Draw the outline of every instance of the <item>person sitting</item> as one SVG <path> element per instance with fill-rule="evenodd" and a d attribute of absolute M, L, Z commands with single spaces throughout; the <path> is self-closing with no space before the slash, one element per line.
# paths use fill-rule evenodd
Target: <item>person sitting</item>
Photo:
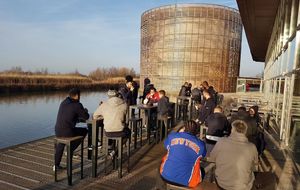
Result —
<path fill-rule="evenodd" d="M 209 136 L 216 137 L 222 137 L 226 135 L 229 135 L 231 131 L 231 126 L 229 122 L 223 112 L 223 108 L 220 106 L 218 106 L 214 108 L 214 113 L 208 116 L 205 123 L 208 128 L 206 135 L 206 139 L 207 138 L 211 137 Z M 211 144 L 215 144 L 216 141 L 211 141 L 208 139 L 207 139 L 207 143 L 208 142 Z"/>
<path fill-rule="evenodd" d="M 259 155 L 261 155 L 265 149 L 266 145 L 266 142 L 264 136 L 263 130 L 259 127 L 260 125 L 261 119 L 258 112 L 258 106 L 252 106 L 251 108 L 250 106 L 248 113 L 249 111 L 250 120 L 252 120 L 253 129 L 254 127 L 254 120 L 256 124 L 256 128 L 257 130 L 255 133 L 255 130 L 252 138 L 253 144 L 254 142 L 256 146 L 258 151 Z"/>
<path fill-rule="evenodd" d="M 203 90 L 203 92 L 204 100 L 203 105 L 197 106 L 196 109 L 199 109 L 199 115 L 197 119 L 196 118 L 196 122 L 203 123 L 204 123 L 208 116 L 212 114 L 215 107 L 215 105 L 214 101 L 211 97 L 211 95 L 207 90 Z"/>
<path fill-rule="evenodd" d="M 85 137 L 87 133 L 87 129 L 85 128 L 80 128 L 75 127 L 77 122 L 81 119 L 86 120 L 89 118 L 89 114 L 87 109 L 83 107 L 83 106 L 80 102 L 80 91 L 78 88 L 74 88 L 69 91 L 69 95 L 60 105 L 55 126 L 55 133 L 56 137 L 70 137 L 81 136 Z M 58 144 L 55 148 L 55 165 L 52 169 L 63 169 L 60 165 L 65 145 L 63 144 Z M 78 142 L 71 147 L 71 151 L 74 152 L 75 149 L 79 146 L 81 142 Z"/>
<path fill-rule="evenodd" d="M 155 88 L 151 88 L 150 91 L 149 95 L 148 93 L 143 103 L 146 104 L 152 105 L 153 104 L 158 102 L 160 98 L 159 99 L 159 94 L 156 90 Z"/>
<path fill-rule="evenodd" d="M 214 147 L 210 155 L 210 159 L 216 163 L 216 167 L 215 174 L 217 185 L 223 189 L 238 190 L 248 190 L 252 189 L 255 177 L 254 176 L 254 172 L 258 165 L 258 154 L 256 148 L 253 143 L 249 142 L 246 136 L 247 130 L 247 124 L 241 120 L 237 120 L 232 123 L 232 131 L 229 137 L 224 137 L 219 140 Z"/>
<path fill-rule="evenodd" d="M 153 86 L 155 85 L 151 84 L 151 82 L 149 78 L 145 78 L 144 81 L 144 86 L 143 95 L 139 97 L 141 98 L 139 99 L 142 99 L 142 102 L 150 92 L 151 89 L 155 87 Z"/>
<path fill-rule="evenodd" d="M 197 138 L 196 135 L 198 126 L 195 121 L 190 120 L 186 122 L 182 129 L 179 130 L 179 132 L 169 134 L 164 142 L 164 145 L 168 152 L 163 158 L 160 168 L 160 172 L 162 179 L 168 183 L 173 184 L 178 186 L 195 187 L 202 182 L 205 174 L 204 169 L 200 167 L 200 163 L 202 158 L 206 157 L 206 152 L 205 143 Z"/>
<path fill-rule="evenodd" d="M 170 108 L 169 98 L 166 96 L 166 92 L 164 90 L 160 90 L 159 93 L 159 98 L 160 98 L 158 102 L 157 113 L 158 117 L 161 118 L 165 118 L 169 116 Z"/>
<path fill-rule="evenodd" d="M 230 123 L 232 123 L 236 120 L 240 120 L 244 121 L 247 125 L 247 131 L 246 135 L 249 141 L 255 144 L 257 144 L 256 139 L 258 130 L 256 120 L 255 118 L 251 118 L 246 110 L 247 109 L 243 106 L 242 106 L 238 108 L 238 112 L 237 113 L 232 115 L 230 121 Z"/>
<path fill-rule="evenodd" d="M 93 118 L 96 119 L 103 117 L 104 121 L 104 131 L 106 136 L 109 137 L 122 137 L 129 138 L 131 133 L 129 128 L 125 126 L 125 121 L 127 110 L 127 104 L 122 99 L 118 97 L 118 92 L 114 90 L 109 90 L 107 94 L 109 98 L 107 101 L 102 103 L 96 110 L 93 115 Z M 110 146 L 113 143 L 109 142 Z"/>
<path fill-rule="evenodd" d="M 250 107 L 248 111 L 250 117 L 255 119 L 255 120 L 257 124 L 258 127 L 261 121 L 261 119 L 258 112 L 259 109 L 258 106 L 255 105 L 255 106 Z"/>

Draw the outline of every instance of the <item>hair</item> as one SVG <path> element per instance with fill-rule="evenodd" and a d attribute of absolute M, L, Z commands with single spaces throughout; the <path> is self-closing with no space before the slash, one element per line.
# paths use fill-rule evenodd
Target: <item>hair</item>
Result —
<path fill-rule="evenodd" d="M 149 78 L 145 78 L 144 81 L 144 85 L 147 85 L 151 83 L 150 79 Z"/>
<path fill-rule="evenodd" d="M 192 87 L 192 84 L 190 83 L 187 85 L 190 87 Z"/>
<path fill-rule="evenodd" d="M 130 75 L 129 75 L 125 76 L 126 83 L 127 82 L 133 82 L 133 77 Z"/>
<path fill-rule="evenodd" d="M 80 89 L 76 88 L 72 88 L 69 92 L 69 97 L 73 98 L 77 95 L 80 96 Z"/>
<path fill-rule="evenodd" d="M 215 111 L 222 112 L 223 112 L 223 108 L 222 107 L 218 105 L 218 107 L 217 105 L 214 109 L 214 113 Z"/>
<path fill-rule="evenodd" d="M 244 121 L 240 120 L 237 120 L 232 123 L 232 128 L 235 128 L 235 131 L 238 133 L 246 134 L 248 126 L 247 125 Z"/>
<path fill-rule="evenodd" d="M 156 92 L 156 88 L 152 87 L 151 86 L 150 91 L 153 90 Z"/>
<path fill-rule="evenodd" d="M 198 130 L 198 125 L 195 121 L 191 120 L 188 121 L 184 124 L 185 132 L 189 133 L 193 135 L 196 135 Z"/>
<path fill-rule="evenodd" d="M 184 86 L 188 86 L 188 84 L 190 83 L 186 82 L 185 81 Z"/>
<path fill-rule="evenodd" d="M 238 109 L 238 111 L 245 111 L 246 112 L 247 111 L 245 106 L 240 106 Z"/>
<path fill-rule="evenodd" d="M 209 85 L 207 81 L 203 81 L 202 85 L 208 86 Z"/>
<path fill-rule="evenodd" d="M 165 90 L 161 90 L 158 92 L 164 96 L 166 95 L 166 94 Z"/>

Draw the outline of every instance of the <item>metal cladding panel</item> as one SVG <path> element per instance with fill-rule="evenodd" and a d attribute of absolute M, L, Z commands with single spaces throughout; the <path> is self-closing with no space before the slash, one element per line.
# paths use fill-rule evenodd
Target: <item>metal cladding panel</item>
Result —
<path fill-rule="evenodd" d="M 181 86 L 185 81 L 190 82 L 195 86 L 200 85 L 202 81 L 206 80 L 220 92 L 235 92 L 237 78 L 239 74 L 242 26 L 240 15 L 236 9 L 222 6 L 205 4 L 177 4 L 151 9 L 143 14 L 141 19 L 141 57 L 140 61 L 141 67 L 141 86 L 143 86 L 144 78 L 148 77 L 157 89 L 163 89 L 170 93 L 174 93 L 178 92 Z"/>

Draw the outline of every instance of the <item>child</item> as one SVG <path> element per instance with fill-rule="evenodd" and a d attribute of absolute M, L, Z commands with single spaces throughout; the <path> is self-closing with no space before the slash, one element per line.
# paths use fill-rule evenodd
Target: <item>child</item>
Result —
<path fill-rule="evenodd" d="M 167 117 L 169 114 L 169 99 L 170 98 L 166 97 L 166 92 L 164 90 L 160 90 L 159 93 L 159 98 L 157 112 L 159 118 L 162 117 L 160 118 Z"/>

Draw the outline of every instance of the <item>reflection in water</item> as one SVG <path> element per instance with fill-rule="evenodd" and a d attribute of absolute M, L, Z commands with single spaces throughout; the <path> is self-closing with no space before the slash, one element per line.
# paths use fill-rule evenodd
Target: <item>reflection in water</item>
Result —
<path fill-rule="evenodd" d="M 50 92 L 52 93 L 20 94 L 12 96 L 0 96 L 0 131 L 1 129 L 0 138 L 0 148 L 2 148 L 22 143 L 49 136 L 54 135 L 54 127 L 57 113 L 60 102 L 67 96 L 67 93 L 59 92 Z M 84 107 L 85 107 L 91 112 L 95 111 L 100 101 L 107 99 L 105 92 L 82 92 L 81 97 L 81 101 Z"/>

